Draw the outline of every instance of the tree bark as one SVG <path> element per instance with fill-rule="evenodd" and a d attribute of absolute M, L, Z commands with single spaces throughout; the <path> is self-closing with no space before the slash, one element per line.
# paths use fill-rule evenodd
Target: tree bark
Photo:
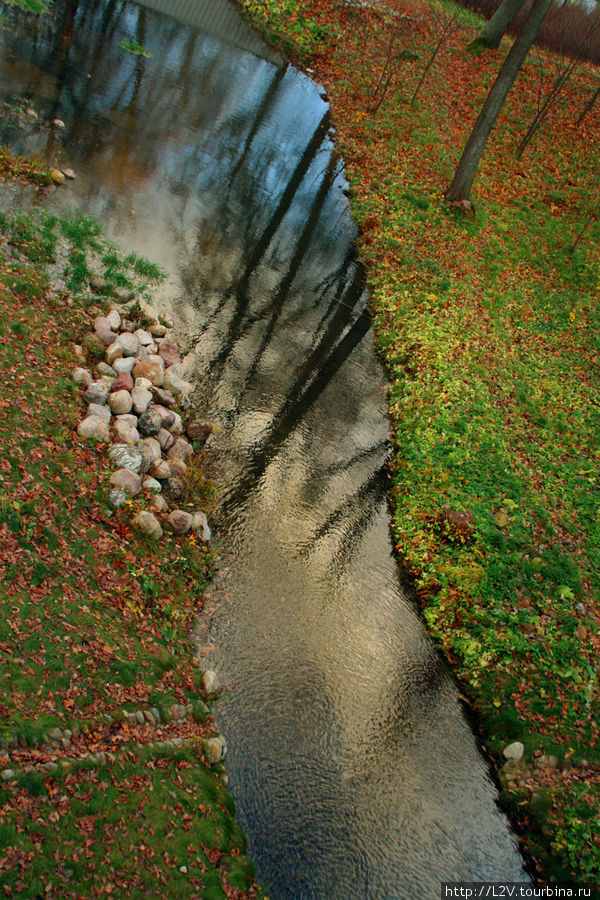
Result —
<path fill-rule="evenodd" d="M 503 0 L 493 15 L 488 21 L 480 34 L 473 44 L 482 45 L 489 48 L 497 48 L 504 34 L 524 4 L 524 0 Z"/>
<path fill-rule="evenodd" d="M 464 200 L 468 199 L 483 151 L 498 115 L 544 19 L 554 0 L 534 0 L 534 3 L 488 95 L 467 142 L 452 182 L 446 194 L 447 200 Z"/>
<path fill-rule="evenodd" d="M 592 109 L 597 99 L 600 94 L 600 86 L 594 92 L 589 100 L 585 106 L 582 112 L 577 121 L 577 126 L 580 126 L 588 112 Z"/>

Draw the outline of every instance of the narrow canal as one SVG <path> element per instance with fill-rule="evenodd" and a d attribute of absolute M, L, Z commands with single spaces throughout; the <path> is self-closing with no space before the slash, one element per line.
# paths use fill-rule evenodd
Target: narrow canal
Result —
<path fill-rule="evenodd" d="M 215 445 L 223 486 L 215 521 L 222 557 L 216 608 L 202 634 L 208 665 L 218 669 L 228 688 L 216 711 L 229 745 L 230 787 L 260 875 L 273 899 L 436 898 L 443 880 L 526 880 L 516 843 L 496 804 L 497 792 L 461 708 L 457 690 L 401 586 L 392 552 L 383 468 L 389 453 L 384 379 L 374 353 L 363 274 L 354 254 L 355 233 L 344 194 L 344 172 L 331 141 L 329 109 L 317 86 L 278 57 L 244 26 L 226 0 L 149 0 L 144 7 L 120 0 L 56 0 L 52 14 L 35 19 L 10 10 L 10 25 L 0 35 L 2 139 L 15 149 L 76 170 L 77 180 L 56 192 L 56 203 L 71 204 L 100 219 L 125 248 L 141 252 L 169 270 L 169 303 L 207 414 L 224 428 Z M 152 57 L 130 55 L 121 44 L 135 39 Z"/>

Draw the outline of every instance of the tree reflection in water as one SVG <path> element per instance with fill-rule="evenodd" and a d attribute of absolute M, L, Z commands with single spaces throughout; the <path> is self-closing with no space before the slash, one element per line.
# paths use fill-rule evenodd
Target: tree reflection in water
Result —
<path fill-rule="evenodd" d="M 495 804 L 495 790 L 458 704 L 456 689 L 403 594 L 391 552 L 383 470 L 389 451 L 383 380 L 374 355 L 363 272 L 354 255 L 355 232 L 343 193 L 346 182 L 329 135 L 330 113 L 314 85 L 261 44 L 223 0 L 146 0 L 193 22 L 194 28 L 124 0 L 56 0 L 53 15 L 34 20 L 10 11 L 18 27 L 0 36 L 1 100 L 24 95 L 41 113 L 36 124 L 17 134 L 0 123 L 0 141 L 76 168 L 78 180 L 54 196 L 56 204 L 72 202 L 104 222 L 123 244 L 161 263 L 177 281 L 173 307 L 181 341 L 187 344 L 186 366 L 199 378 L 208 413 L 226 427 L 219 446 L 226 486 L 220 504 L 220 529 L 224 544 L 222 583 L 232 598 L 214 617 L 220 664 L 236 690 L 219 711 L 231 740 L 231 766 L 241 819 L 264 878 L 273 882 L 274 896 L 299 898 L 434 897 L 443 878 L 522 879 L 521 861 Z M 152 59 L 124 53 L 121 43 L 134 38 L 152 53 Z"/>

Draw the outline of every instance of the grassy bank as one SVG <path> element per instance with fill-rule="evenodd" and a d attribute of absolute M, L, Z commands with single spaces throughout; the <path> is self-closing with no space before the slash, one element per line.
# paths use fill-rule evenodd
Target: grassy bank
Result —
<path fill-rule="evenodd" d="M 84 362 L 73 347 L 85 343 L 95 316 L 107 310 L 112 291 L 119 286 L 148 297 L 160 272 L 136 255 L 125 259 L 103 239 L 97 225 L 84 218 L 1 214 L 0 229 L 0 545 L 0 894 L 11 897 L 127 896 L 233 898 L 260 896 L 226 789 L 222 765 L 209 766 L 205 741 L 215 733 L 187 636 L 201 610 L 213 563 L 210 550 L 192 537 L 165 536 L 159 544 L 136 536 L 131 527 L 131 503 L 116 512 L 108 504 L 109 474 L 106 446 L 79 439 L 75 430 L 84 410 L 79 388 L 71 381 L 71 370 Z M 40 184 L 40 168 L 3 153 L 2 177 Z M 106 300 L 90 292 L 91 269 L 109 282 Z M 88 365 L 92 368 L 97 347 L 88 341 Z"/>
<path fill-rule="evenodd" d="M 532 53 L 519 77 L 490 141 L 474 192 L 475 211 L 472 218 L 448 207 L 443 197 L 474 120 L 510 42 L 497 52 L 475 55 L 466 50 L 480 25 L 476 17 L 449 4 L 431 9 L 413 0 L 389 4 L 396 18 L 328 0 L 303 3 L 240 0 L 250 19 L 298 60 L 310 63 L 329 93 L 340 149 L 347 163 L 353 213 L 360 230 L 360 253 L 367 266 L 376 339 L 390 379 L 389 406 L 397 446 L 391 475 L 397 552 L 412 574 L 427 624 L 453 665 L 479 717 L 487 749 L 498 765 L 503 786 L 502 800 L 518 820 L 544 880 L 600 884 L 600 754 L 598 746 L 598 619 L 600 591 L 598 293 L 598 211 L 599 116 L 592 111 L 578 128 L 576 120 L 594 90 L 598 73 L 582 65 L 567 84 L 555 111 L 519 160 L 514 151 L 545 90 L 552 86 L 560 60 L 545 51 Z M 445 20 L 454 22 L 414 103 L 410 102 Z M 501 751 L 514 740 L 525 744 L 523 760 L 507 763 Z M 382 74 L 390 86 L 381 98 Z"/>

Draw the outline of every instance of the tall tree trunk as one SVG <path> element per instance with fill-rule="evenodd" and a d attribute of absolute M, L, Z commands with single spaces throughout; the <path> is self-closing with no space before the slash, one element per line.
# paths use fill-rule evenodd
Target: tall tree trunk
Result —
<path fill-rule="evenodd" d="M 490 48 L 497 48 L 504 34 L 524 4 L 524 0 L 503 0 L 493 15 L 488 21 L 480 34 L 474 42 L 474 45 L 484 46 Z"/>
<path fill-rule="evenodd" d="M 461 200 L 468 199 L 483 151 L 498 115 L 544 19 L 554 0 L 534 0 L 534 3 L 488 95 L 467 142 L 452 182 L 445 196 L 450 200 Z"/>
<path fill-rule="evenodd" d="M 577 126 L 580 126 L 588 112 L 592 109 L 597 99 L 600 94 L 600 86 L 594 92 L 591 97 L 588 101 L 583 110 L 577 121 Z"/>

